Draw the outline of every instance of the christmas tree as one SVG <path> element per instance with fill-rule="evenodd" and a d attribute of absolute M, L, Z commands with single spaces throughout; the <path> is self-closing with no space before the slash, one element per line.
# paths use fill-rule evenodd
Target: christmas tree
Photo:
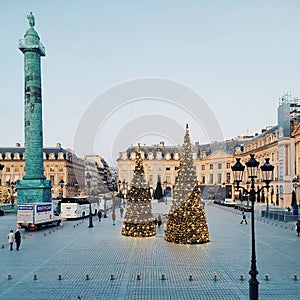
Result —
<path fill-rule="evenodd" d="M 129 189 L 128 197 L 122 230 L 122 235 L 128 236 L 139 237 L 148 237 L 156 235 L 156 227 L 154 223 L 154 219 L 152 211 L 151 201 L 149 197 L 148 187 L 146 183 L 144 172 L 143 163 L 141 156 L 140 146 L 138 143 L 136 154 L 134 174 L 130 190 Z"/>
<path fill-rule="evenodd" d="M 159 175 L 158 176 L 157 184 L 154 194 L 154 199 L 158 199 L 159 200 L 163 198 L 162 188 L 161 183 L 161 179 Z"/>
<path fill-rule="evenodd" d="M 170 242 L 184 244 L 196 244 L 209 242 L 209 236 L 205 213 L 201 198 L 200 188 L 197 181 L 196 169 L 193 162 L 192 151 L 188 129 L 188 125 L 186 125 L 186 129 L 178 173 L 176 177 L 172 204 L 170 208 L 166 230 L 165 240 Z"/>

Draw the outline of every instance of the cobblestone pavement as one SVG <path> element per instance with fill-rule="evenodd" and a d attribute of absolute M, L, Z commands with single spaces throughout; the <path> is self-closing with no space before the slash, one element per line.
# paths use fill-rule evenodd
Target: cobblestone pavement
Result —
<path fill-rule="evenodd" d="M 251 243 L 250 220 L 248 215 L 248 225 L 240 224 L 241 214 L 233 209 L 212 205 L 211 203 L 205 206 L 211 242 L 200 245 L 177 245 L 165 242 L 162 228 L 158 228 L 156 237 L 141 239 L 121 236 L 122 218 L 117 210 L 117 222 L 114 227 L 110 217 L 99 222 L 94 217 L 94 228 L 88 228 L 88 219 L 76 221 L 65 221 L 62 227 L 52 227 L 36 232 L 25 232 L 21 230 L 23 238 L 20 251 L 9 251 L 6 237 L 10 229 L 15 229 L 15 214 L 8 214 L 0 218 L 0 246 L 5 245 L 0 250 L 0 300 L 51 299 L 165 299 L 248 299 L 248 284 L 250 264 Z M 256 222 L 256 239 L 259 292 L 260 299 L 300 299 L 300 238 L 296 234 L 293 223 L 284 223 L 258 218 Z M 152 205 L 155 215 L 162 214 L 168 211 L 168 205 L 161 203 Z M 298 280 L 293 280 L 294 273 L 298 275 Z M 242 273 L 245 280 L 239 280 Z M 264 280 L 267 273 L 270 280 Z M 136 280 L 139 273 L 141 280 Z M 191 273 L 193 280 L 188 280 Z M 161 280 L 163 274 L 166 279 Z"/>

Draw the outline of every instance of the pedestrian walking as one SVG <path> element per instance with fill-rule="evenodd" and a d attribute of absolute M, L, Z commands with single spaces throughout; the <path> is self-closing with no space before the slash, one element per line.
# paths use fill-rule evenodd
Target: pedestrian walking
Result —
<path fill-rule="evenodd" d="M 157 222 L 159 228 L 162 224 L 162 220 L 160 215 L 159 214 Z"/>
<path fill-rule="evenodd" d="M 114 211 L 113 210 L 112 215 L 113 225 L 115 225 L 116 215 Z"/>
<path fill-rule="evenodd" d="M 7 237 L 8 238 L 8 242 L 10 245 L 10 251 L 14 250 L 13 249 L 13 245 L 14 237 L 13 230 L 10 230 L 10 231 Z"/>
<path fill-rule="evenodd" d="M 102 212 L 99 210 L 97 214 L 98 215 L 99 223 L 101 220 L 102 216 Z"/>
<path fill-rule="evenodd" d="M 240 223 L 241 225 L 244 221 L 246 225 L 247 223 L 246 216 L 243 210 L 242 215 L 242 219 Z"/>
<path fill-rule="evenodd" d="M 300 231 L 300 221 L 299 219 L 296 223 L 296 228 L 297 234 L 299 237 Z"/>
<path fill-rule="evenodd" d="M 19 251 L 20 246 L 21 242 L 21 235 L 18 229 L 17 229 L 15 233 L 16 250 Z"/>
<path fill-rule="evenodd" d="M 123 216 L 123 214 L 124 210 L 121 206 L 120 209 L 120 213 L 121 219 Z"/>

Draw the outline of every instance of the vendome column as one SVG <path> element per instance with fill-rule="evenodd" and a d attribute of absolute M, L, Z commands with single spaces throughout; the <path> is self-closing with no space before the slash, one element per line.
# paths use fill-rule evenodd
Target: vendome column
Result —
<path fill-rule="evenodd" d="M 16 186 L 18 197 L 18 204 L 37 202 L 49 202 L 52 200 L 51 195 L 51 185 L 50 180 L 46 180 L 44 175 L 43 158 L 43 140 L 42 107 L 41 67 L 41 57 L 46 55 L 44 46 L 40 42 L 39 34 L 34 29 L 35 23 L 35 19 L 31 12 L 27 17 L 29 21 L 29 28 L 26 32 L 23 40 L 19 41 L 19 49 L 24 55 L 24 124 L 25 146 L 25 175 L 22 180 L 18 180 Z"/>

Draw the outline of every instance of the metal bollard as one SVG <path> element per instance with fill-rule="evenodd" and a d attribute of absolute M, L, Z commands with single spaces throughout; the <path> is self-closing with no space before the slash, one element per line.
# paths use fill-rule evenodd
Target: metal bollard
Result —
<path fill-rule="evenodd" d="M 163 275 L 162 273 L 161 280 L 166 280 L 166 278 L 164 274 Z"/>
<path fill-rule="evenodd" d="M 46 236 L 46 233 L 44 233 L 44 236 Z"/>
<path fill-rule="evenodd" d="M 3 245 L 2 243 L 1 248 L 4 249 L 5 247 L 4 243 Z"/>
<path fill-rule="evenodd" d="M 37 280 L 37 275 L 34 275 L 33 280 Z"/>
<path fill-rule="evenodd" d="M 242 273 L 240 276 L 240 280 L 243 281 L 244 281 L 244 275 Z"/>
<path fill-rule="evenodd" d="M 297 274 L 294 274 L 293 276 L 293 280 L 296 281 L 297 281 Z"/>
<path fill-rule="evenodd" d="M 12 278 L 12 275 L 10 273 L 7 278 L 9 280 L 13 279 Z"/>
<path fill-rule="evenodd" d="M 189 280 L 192 281 L 193 279 L 192 274 L 189 275 Z"/>
<path fill-rule="evenodd" d="M 86 280 L 89 280 L 90 278 L 89 274 L 86 274 Z"/>
<path fill-rule="evenodd" d="M 48 233 L 51 234 L 51 233 L 50 229 Z"/>
<path fill-rule="evenodd" d="M 141 275 L 139 274 L 137 274 L 137 279 L 136 277 L 137 280 L 141 280 Z"/>
<path fill-rule="evenodd" d="M 217 279 L 217 273 L 215 271 L 213 274 L 213 280 L 216 281 Z"/>
<path fill-rule="evenodd" d="M 115 278 L 114 274 L 111 274 L 111 278 L 109 279 L 114 280 Z"/>
<path fill-rule="evenodd" d="M 58 280 L 62 280 L 62 275 L 58 275 Z"/>
<path fill-rule="evenodd" d="M 269 275 L 267 274 L 265 274 L 265 281 L 269 281 Z"/>

